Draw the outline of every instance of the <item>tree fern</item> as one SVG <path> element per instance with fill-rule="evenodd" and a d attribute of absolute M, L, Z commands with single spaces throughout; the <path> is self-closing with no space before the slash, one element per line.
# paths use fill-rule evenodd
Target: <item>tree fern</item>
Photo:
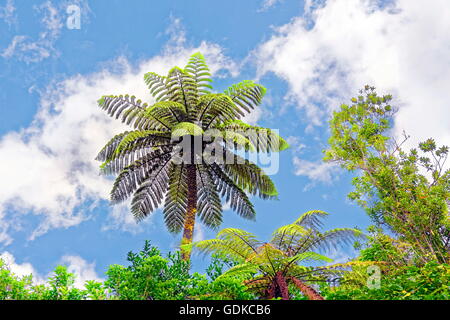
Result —
<path fill-rule="evenodd" d="M 311 299 L 323 299 L 318 292 L 308 284 L 320 281 L 333 281 L 341 276 L 353 266 L 361 266 L 359 261 L 340 264 L 330 264 L 333 260 L 311 249 L 330 249 L 323 244 L 336 245 L 343 245 L 355 239 L 363 237 L 362 233 L 357 230 L 345 228 L 335 229 L 329 231 L 321 232 L 318 227 L 318 219 L 325 217 L 327 213 L 315 209 L 304 214 L 291 224 L 280 227 L 273 232 L 270 242 L 261 242 L 252 234 L 240 229 L 230 228 L 224 229 L 218 233 L 215 239 L 200 241 L 192 245 L 202 253 L 217 254 L 236 260 L 237 264 L 222 275 L 222 277 L 238 277 L 244 279 L 248 289 L 260 294 L 264 298 L 289 298 L 288 284 L 295 285 L 306 296 Z M 318 267 L 304 264 L 325 263 L 328 265 Z"/>
<path fill-rule="evenodd" d="M 128 125 L 133 129 L 114 136 L 99 153 L 96 159 L 102 162 L 101 173 L 117 175 L 111 193 L 111 202 L 116 203 L 131 197 L 131 212 L 139 222 L 162 205 L 165 223 L 169 231 L 175 233 L 183 232 L 182 247 L 192 242 L 196 217 L 209 228 L 218 228 L 222 221 L 222 201 L 229 202 L 232 210 L 246 219 L 255 219 L 255 211 L 248 194 L 268 199 L 277 197 L 277 192 L 273 182 L 256 164 L 242 158 L 235 153 L 239 150 L 262 152 L 283 151 L 287 146 L 286 142 L 270 129 L 250 126 L 239 120 L 260 104 L 265 93 L 264 87 L 251 81 L 246 81 L 233 85 L 222 93 L 212 93 L 211 74 L 204 58 L 200 53 L 194 53 L 184 68 L 173 67 L 165 77 L 152 72 L 144 74 L 144 81 L 156 102 L 152 106 L 131 95 L 105 95 L 98 100 L 99 107 L 109 115 Z M 219 161 L 218 154 L 206 152 L 211 149 L 220 151 L 239 163 Z M 201 142 L 199 150 L 192 147 L 199 138 Z M 189 259 L 189 250 L 182 250 L 184 259 Z M 260 133 L 254 136 L 252 132 Z"/>

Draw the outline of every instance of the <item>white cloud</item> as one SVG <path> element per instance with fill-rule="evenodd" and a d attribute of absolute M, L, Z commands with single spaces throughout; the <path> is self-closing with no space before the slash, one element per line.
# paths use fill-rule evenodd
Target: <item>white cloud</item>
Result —
<path fill-rule="evenodd" d="M 85 260 L 79 256 L 67 255 L 61 258 L 60 264 L 67 267 L 68 272 L 73 273 L 75 277 L 74 287 L 81 289 L 85 289 L 84 285 L 86 281 L 91 280 L 100 281 L 104 281 L 104 279 L 100 278 L 97 274 L 95 270 L 95 263 L 89 263 Z"/>
<path fill-rule="evenodd" d="M 324 124 L 331 111 L 357 94 L 357 90 L 368 84 L 376 86 L 379 93 L 392 93 L 397 99 L 397 103 L 402 106 L 396 117 L 396 130 L 398 134 L 404 130 L 411 134 L 415 141 L 425 139 L 431 136 L 446 144 L 450 144 L 450 123 L 447 119 L 450 95 L 450 3 L 446 0 L 438 0 L 428 1 L 425 6 L 421 1 L 402 0 L 392 1 L 381 6 L 380 1 L 370 0 L 348 0 L 344 1 L 331 0 L 327 1 L 306 1 L 305 16 L 295 18 L 289 23 L 277 29 L 272 38 L 262 44 L 255 52 L 258 62 L 259 77 L 271 71 L 287 82 L 289 86 L 288 98 L 307 114 L 311 126 L 319 126 Z"/>
<path fill-rule="evenodd" d="M 134 218 L 130 211 L 131 199 L 124 202 L 113 206 L 112 207 L 109 213 L 107 222 L 102 226 L 102 231 L 117 230 L 125 231 L 134 234 L 136 234 L 143 231 L 143 226 L 152 222 L 153 217 L 155 214 L 159 214 L 159 210 L 154 212 L 142 222 L 138 223 Z M 161 202 L 164 203 L 164 201 Z"/>
<path fill-rule="evenodd" d="M 15 35 L 12 39 L 10 43 L 0 54 L 3 58 L 8 59 L 14 58 L 27 64 L 40 62 L 51 57 L 59 57 L 59 52 L 55 45 L 61 34 L 66 22 L 65 20 L 67 16 L 66 10 L 69 5 L 77 5 L 80 9 L 81 19 L 83 24 L 89 22 L 89 17 L 92 13 L 87 1 L 85 0 L 69 0 L 59 1 L 54 5 L 52 1 L 48 0 L 38 5 L 34 5 L 33 8 L 41 18 L 40 20 L 43 30 L 39 32 L 37 37 L 32 37 L 23 34 Z M 6 6 L 0 9 L 0 19 L 2 18 L 10 25 L 17 22 L 17 18 L 15 14 L 15 8 L 12 0 L 8 0 Z"/>
<path fill-rule="evenodd" d="M 335 164 L 327 163 L 320 161 L 310 161 L 302 159 L 294 155 L 293 160 L 293 164 L 295 168 L 294 174 L 298 176 L 305 176 L 309 178 L 313 184 L 319 182 L 329 184 L 336 180 L 338 176 L 339 169 Z M 306 190 L 310 188 L 312 184 L 305 186 Z"/>
<path fill-rule="evenodd" d="M 125 130 L 125 126 L 118 121 L 109 117 L 97 107 L 96 101 L 103 95 L 129 93 L 151 102 L 143 77 L 144 72 L 152 71 L 164 74 L 175 65 L 184 66 L 189 55 L 200 50 L 205 56 L 213 73 L 226 69 L 231 73 L 235 72 L 232 61 L 223 55 L 222 50 L 218 45 L 203 42 L 196 48 L 182 46 L 183 42 L 179 42 L 176 47 L 167 47 L 162 54 L 141 63 L 137 68 L 133 68 L 124 57 L 119 58 L 104 65 L 104 70 L 88 75 L 77 75 L 56 84 L 42 94 L 38 113 L 30 126 L 18 132 L 9 132 L 0 138 L 0 153 L 4 155 L 0 169 L 2 180 L 0 187 L 0 241 L 7 245 L 13 240 L 10 234 L 14 228 L 20 228 L 20 221 L 31 214 L 39 216 L 40 225 L 29 237 L 30 241 L 54 228 L 68 228 L 88 219 L 100 200 L 108 199 L 112 181 L 98 175 L 98 163 L 94 159 L 98 151 L 113 135 Z M 123 206 L 113 209 L 111 218 L 104 229 L 118 228 L 129 231 L 137 229 L 133 219 L 125 215 L 126 210 Z"/>
<path fill-rule="evenodd" d="M 47 1 L 38 6 L 34 6 L 34 9 L 42 16 L 41 23 L 44 29 L 38 36 L 37 39 L 33 39 L 25 35 L 18 35 L 14 36 L 9 46 L 2 51 L 1 56 L 6 59 L 14 58 L 27 63 L 36 63 L 48 58 L 53 55 L 56 56 L 60 53 L 55 49 L 54 44 L 59 37 L 63 26 L 61 12 L 53 5 L 51 1 Z"/>
<path fill-rule="evenodd" d="M 6 267 L 14 274 L 19 277 L 30 276 L 32 273 L 33 277 L 33 281 L 36 285 L 44 282 L 44 278 L 40 276 L 32 265 L 32 264 L 25 262 L 21 264 L 16 263 L 15 257 L 10 252 L 6 251 L 0 254 L 0 259 L 4 262 Z"/>
<path fill-rule="evenodd" d="M 305 144 L 301 142 L 302 140 L 300 137 L 296 136 L 289 136 L 286 140 L 287 143 L 289 144 L 291 152 L 294 154 L 298 154 L 302 153 L 306 146 Z"/>
<path fill-rule="evenodd" d="M 263 4 L 262 2 L 262 6 L 259 10 L 260 12 L 265 11 L 266 11 L 274 6 L 279 3 L 283 1 L 284 0 L 264 0 Z"/>
<path fill-rule="evenodd" d="M 196 223 L 195 226 L 194 230 L 195 230 L 194 236 L 193 238 L 193 242 L 196 242 L 205 240 L 204 229 L 203 225 L 199 224 L 201 223 Z"/>
<path fill-rule="evenodd" d="M 12 0 L 7 0 L 5 5 L 2 7 L 0 7 L 0 19 L 3 19 L 7 25 L 8 24 L 10 26 L 16 23 L 17 23 L 17 17 L 15 14 L 16 9 L 14 5 L 14 1 Z"/>

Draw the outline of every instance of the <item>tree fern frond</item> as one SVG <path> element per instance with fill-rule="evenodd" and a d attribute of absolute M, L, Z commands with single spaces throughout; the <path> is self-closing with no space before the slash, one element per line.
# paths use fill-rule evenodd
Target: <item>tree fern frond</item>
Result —
<path fill-rule="evenodd" d="M 364 239 L 365 235 L 361 231 L 357 229 L 347 228 L 336 228 L 322 233 L 318 233 L 313 241 L 310 243 L 309 248 L 318 250 L 329 251 L 335 249 L 339 246 L 350 245 L 355 241 Z"/>
<path fill-rule="evenodd" d="M 238 243 L 228 241 L 221 239 L 212 239 L 200 241 L 193 244 L 193 247 L 197 249 L 201 252 L 206 254 L 210 254 L 215 253 L 233 260 L 242 263 L 246 260 L 248 256 L 251 251 L 248 250 L 248 246 L 243 246 Z"/>
<path fill-rule="evenodd" d="M 247 219 L 254 220 L 256 213 L 253 206 L 245 192 L 230 179 L 222 170 L 218 165 L 214 163 L 210 165 L 207 165 L 211 170 L 212 175 L 214 178 L 217 190 L 221 196 L 225 198 L 225 201 L 229 202 L 231 209 L 237 213 L 241 216 Z"/>
<path fill-rule="evenodd" d="M 274 245 L 280 248 L 287 250 L 293 246 L 292 244 L 300 239 L 304 237 L 308 234 L 308 230 L 303 227 L 296 224 L 288 224 L 277 229 L 273 232 L 272 237 L 270 242 Z"/>
<path fill-rule="evenodd" d="M 291 257 L 287 260 L 288 264 L 292 263 L 309 262 L 313 261 L 314 262 L 325 262 L 329 263 L 333 261 L 333 260 L 323 255 L 313 252 L 303 252 Z"/>
<path fill-rule="evenodd" d="M 169 159 L 160 167 L 152 172 L 148 179 L 145 180 L 134 193 L 131 203 L 131 212 L 137 221 L 140 221 L 157 208 L 158 208 L 165 196 L 169 179 L 168 174 L 168 170 L 170 159 Z"/>
<path fill-rule="evenodd" d="M 311 228 L 317 230 L 321 228 L 323 224 L 321 219 L 329 215 L 328 213 L 320 210 L 312 210 L 302 214 L 294 223 L 295 224 L 309 228 Z"/>
<path fill-rule="evenodd" d="M 111 200 L 114 204 L 126 200 L 145 180 L 153 178 L 151 177 L 156 175 L 164 168 L 166 164 L 171 158 L 171 153 L 169 152 L 164 153 L 158 149 L 153 153 L 149 154 L 141 159 L 136 161 L 132 164 L 123 169 L 116 179 L 111 192 Z"/>
<path fill-rule="evenodd" d="M 129 134 L 130 131 L 125 131 L 125 132 L 115 135 L 102 149 L 98 154 L 95 159 L 95 160 L 104 162 L 105 161 L 111 157 L 115 151 L 117 147 L 121 142 L 123 138 L 124 137 Z"/>
<path fill-rule="evenodd" d="M 136 139 L 130 141 L 125 145 L 121 146 L 120 152 L 117 151 L 117 146 L 115 151 L 100 165 L 100 174 L 104 175 L 119 174 L 123 169 L 146 156 L 151 156 L 152 153 L 158 150 L 165 153 L 170 152 L 173 150 L 175 144 L 171 142 L 165 135 L 151 135 L 145 136 L 141 137 L 136 137 Z"/>
<path fill-rule="evenodd" d="M 237 119 L 246 114 L 241 111 L 239 107 L 234 103 L 230 97 L 224 94 L 208 94 L 200 97 L 198 104 L 198 110 L 196 120 L 201 122 L 204 129 L 213 128 L 218 124 L 223 122 L 232 120 Z"/>
<path fill-rule="evenodd" d="M 231 131 L 239 133 L 251 141 L 253 146 L 256 146 L 255 151 L 260 152 L 277 152 L 282 151 L 288 148 L 289 144 L 279 135 L 269 128 L 265 128 L 256 126 L 252 126 L 247 124 L 240 120 L 235 119 L 221 123 L 215 127 L 222 130 Z"/>
<path fill-rule="evenodd" d="M 257 273 L 259 270 L 257 266 L 255 264 L 251 263 L 243 263 L 234 266 L 227 270 L 217 278 L 216 279 L 216 280 L 225 278 L 229 277 L 245 279 L 250 277 Z"/>
<path fill-rule="evenodd" d="M 134 142 L 137 140 L 144 139 L 155 142 L 155 147 L 159 141 L 160 145 L 170 141 L 170 135 L 168 132 L 152 130 L 136 130 L 131 132 L 126 135 L 123 138 L 117 146 L 114 152 L 115 155 L 120 155 L 126 150 L 130 150 L 129 147 Z M 109 157 L 108 160 L 109 160 L 113 157 Z"/>
<path fill-rule="evenodd" d="M 264 199 L 277 199 L 278 193 L 272 180 L 265 174 L 264 170 L 248 160 L 239 156 L 240 155 L 232 154 L 228 150 L 224 150 L 227 161 L 223 166 L 225 173 L 241 188 L 245 191 L 247 191 L 251 194 L 256 195 Z M 232 159 L 232 161 L 228 161 L 228 159 Z"/>
<path fill-rule="evenodd" d="M 258 245 L 259 245 L 259 241 L 257 241 L 255 235 L 251 233 L 241 229 L 235 228 L 227 228 L 223 229 L 217 234 L 217 238 L 220 239 L 228 241 L 239 242 L 240 244 L 241 245 L 248 246 L 251 251 L 255 251 Z"/>
<path fill-rule="evenodd" d="M 266 90 L 263 86 L 254 83 L 253 81 L 245 80 L 228 88 L 224 93 L 230 97 L 238 106 L 247 112 L 249 112 L 261 103 L 262 99 L 265 94 Z"/>
<path fill-rule="evenodd" d="M 166 225 L 170 232 L 177 233 L 181 231 L 184 224 L 184 220 L 187 208 L 188 196 L 188 183 L 186 166 L 182 164 L 177 165 L 172 163 L 170 166 L 169 173 L 168 189 L 163 212 Z"/>
<path fill-rule="evenodd" d="M 147 108 L 146 113 L 149 116 L 153 118 L 158 119 L 163 122 L 171 128 L 180 122 L 184 121 L 187 117 L 184 105 L 177 102 L 171 101 L 162 101 L 157 103 Z"/>
<path fill-rule="evenodd" d="M 146 110 L 148 106 L 146 103 L 142 104 L 141 100 L 136 100 L 136 96 L 122 95 L 118 96 L 104 96 L 98 100 L 98 103 L 101 108 L 106 111 L 108 115 L 117 119 L 122 115 L 122 122 L 132 126 L 133 127 L 142 130 L 170 130 L 170 126 L 159 119 L 147 114 Z"/>
<path fill-rule="evenodd" d="M 198 191 L 198 211 L 197 215 L 199 216 L 201 221 L 207 226 L 214 229 L 220 226 L 222 222 L 222 203 L 218 192 L 215 186 L 214 181 L 211 175 L 208 171 L 207 167 L 201 165 L 197 165 L 198 180 L 197 185 L 199 186 Z"/>
<path fill-rule="evenodd" d="M 187 135 L 195 136 L 199 136 L 203 135 L 203 129 L 197 125 L 193 123 L 189 122 L 181 122 L 174 126 L 172 130 L 172 137 L 181 137 Z"/>
<path fill-rule="evenodd" d="M 188 73 L 177 67 L 173 67 L 169 72 L 166 83 L 167 93 L 171 100 L 181 104 L 185 106 L 186 113 L 190 116 L 195 111 L 195 107 L 198 102 L 199 93 L 198 92 L 197 85 Z"/>
<path fill-rule="evenodd" d="M 191 55 L 187 65 L 185 66 L 184 71 L 188 73 L 197 85 L 198 91 L 201 94 L 208 94 L 212 88 L 210 84 L 212 81 L 210 72 L 205 60 L 201 53 L 198 52 Z"/>
<path fill-rule="evenodd" d="M 144 75 L 144 80 L 147 85 L 149 88 L 150 92 L 157 102 L 160 101 L 164 101 L 169 99 L 169 96 L 167 94 L 168 88 L 167 90 L 166 83 L 166 77 L 161 76 L 153 72 L 149 72 Z"/>

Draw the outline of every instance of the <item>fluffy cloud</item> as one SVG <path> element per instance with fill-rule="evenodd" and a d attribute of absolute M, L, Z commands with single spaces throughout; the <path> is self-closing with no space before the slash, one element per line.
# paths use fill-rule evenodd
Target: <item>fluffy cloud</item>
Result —
<path fill-rule="evenodd" d="M 167 47 L 162 54 L 143 62 L 134 69 L 125 58 L 119 58 L 105 65 L 104 70 L 88 75 L 76 75 L 51 87 L 41 96 L 40 107 L 31 126 L 18 132 L 11 132 L 0 138 L 0 153 L 7 156 L 3 158 L 0 173 L 3 185 L 0 186 L 0 241 L 7 245 L 13 240 L 10 234 L 15 228 L 20 228 L 20 222 L 26 214 L 33 214 L 40 217 L 40 225 L 30 236 L 31 240 L 53 228 L 66 228 L 76 225 L 89 218 L 90 212 L 103 200 L 107 199 L 112 182 L 107 178 L 98 176 L 98 164 L 94 159 L 101 147 L 115 134 L 125 130 L 125 126 L 118 121 L 111 119 L 97 107 L 96 102 L 102 95 L 127 93 L 151 102 L 143 77 L 144 72 L 153 71 L 164 74 L 174 65 L 184 65 L 189 55 L 196 51 L 201 51 L 206 57 L 213 73 L 224 70 L 236 75 L 236 65 L 229 59 L 223 55 L 220 46 L 204 42 L 198 48 L 186 47 L 182 38 L 175 47 Z M 115 208 L 106 229 L 119 226 L 128 230 L 136 223 L 125 214 L 125 208 Z"/>
<path fill-rule="evenodd" d="M 14 1 L 12 0 L 7 0 L 5 5 L 2 7 L 0 7 L 0 19 L 3 19 L 7 25 L 8 23 L 9 27 L 17 22 L 17 18 L 15 14 L 16 9 L 14 5 Z"/>
<path fill-rule="evenodd" d="M 33 8 L 42 16 L 41 23 L 43 26 L 43 31 L 39 33 L 37 40 L 25 35 L 15 35 L 8 47 L 3 50 L 1 56 L 6 59 L 14 58 L 27 63 L 34 63 L 39 62 L 53 55 L 57 55 L 58 53 L 54 46 L 55 41 L 59 38 L 63 24 L 61 14 L 57 8 L 53 5 L 51 1 L 47 1 Z"/>
<path fill-rule="evenodd" d="M 287 97 L 306 113 L 312 127 L 323 125 L 331 110 L 345 102 L 366 84 L 375 85 L 380 93 L 392 93 L 401 107 L 396 119 L 396 133 L 406 130 L 413 137 L 412 142 L 425 139 L 431 135 L 444 143 L 450 144 L 450 121 L 442 121 L 447 118 L 448 102 L 450 98 L 450 38 L 450 3 L 445 0 L 428 1 L 426 5 L 419 1 L 401 0 L 394 1 L 354 0 L 338 1 L 306 1 L 305 14 L 278 28 L 275 35 L 256 50 L 255 54 L 258 60 L 258 71 L 260 76 L 272 71 L 290 85 Z"/>
<path fill-rule="evenodd" d="M 0 254 L 0 258 L 4 263 L 7 268 L 18 277 L 22 277 L 27 276 L 31 274 L 33 275 L 33 282 L 36 283 L 42 283 L 44 282 L 44 278 L 39 275 L 35 269 L 31 264 L 26 262 L 21 264 L 16 263 L 15 257 L 9 252 L 7 251 Z"/>
<path fill-rule="evenodd" d="M 335 164 L 327 163 L 320 161 L 310 161 L 302 159 L 294 155 L 293 160 L 293 164 L 295 168 L 294 174 L 300 176 L 305 176 L 309 178 L 313 183 L 318 182 L 328 184 L 332 183 L 336 178 L 338 176 L 339 170 Z M 305 187 L 306 189 L 310 188 L 313 184 L 310 184 Z"/>
<path fill-rule="evenodd" d="M 66 0 L 60 1 L 56 4 L 49 0 L 37 5 L 32 6 L 36 12 L 41 18 L 40 22 L 42 26 L 42 31 L 35 37 L 31 37 L 27 35 L 19 34 L 14 36 L 8 46 L 1 51 L 0 56 L 6 59 L 11 59 L 13 58 L 28 64 L 33 63 L 37 63 L 51 57 L 59 57 L 59 52 L 55 46 L 55 44 L 61 35 L 65 22 L 67 16 L 66 11 L 69 5 L 77 5 L 80 9 L 81 19 L 84 23 L 88 23 L 91 11 L 86 0 Z M 12 0 L 8 0 L 6 6 L 0 9 L 0 18 L 2 18 L 10 25 L 17 22 L 17 16 L 14 14 L 15 8 Z"/>
<path fill-rule="evenodd" d="M 69 272 L 75 275 L 75 280 L 74 285 L 76 288 L 83 289 L 86 281 L 91 280 L 102 281 L 105 279 L 100 278 L 97 274 L 95 270 L 95 263 L 89 263 L 85 260 L 79 256 L 67 255 L 61 258 L 60 264 L 66 266 L 68 271 Z"/>

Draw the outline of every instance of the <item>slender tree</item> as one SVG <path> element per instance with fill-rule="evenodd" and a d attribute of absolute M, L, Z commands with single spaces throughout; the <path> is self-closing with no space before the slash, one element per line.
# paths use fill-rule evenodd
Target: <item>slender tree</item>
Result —
<path fill-rule="evenodd" d="M 334 113 L 330 122 L 331 136 L 329 140 L 329 148 L 325 152 L 324 160 L 338 164 L 350 171 L 355 171 L 359 174 L 353 179 L 354 190 L 347 196 L 362 206 L 377 225 L 388 229 L 395 234 L 399 241 L 408 243 L 414 252 L 413 262 L 420 265 L 432 261 L 443 263 L 450 263 L 450 217 L 449 213 L 450 193 L 450 170 L 446 164 L 449 152 L 448 146 L 438 146 L 434 139 L 428 139 L 409 151 L 404 150 L 403 145 L 409 137 L 405 133 L 404 141 L 398 142 L 392 132 L 396 110 L 391 104 L 392 95 L 379 96 L 374 87 L 365 86 L 358 97 L 352 98 L 349 105 L 344 104 Z"/>
<path fill-rule="evenodd" d="M 183 232 L 182 244 L 192 243 L 195 222 L 197 217 L 208 227 L 217 228 L 222 223 L 222 200 L 228 201 L 232 209 L 245 219 L 255 219 L 255 211 L 247 193 L 266 199 L 277 197 L 277 191 L 271 179 L 254 163 L 248 160 L 242 152 L 278 152 L 289 146 L 274 130 L 248 125 L 239 119 L 260 104 L 266 91 L 264 87 L 251 81 L 244 81 L 230 87 L 222 93 L 212 93 L 210 73 L 204 58 L 199 52 L 192 55 L 185 68 L 173 67 L 165 77 L 152 72 L 145 74 L 144 79 L 155 101 L 153 105 L 149 105 L 129 95 L 104 96 L 98 101 L 99 105 L 109 115 L 131 126 L 134 130 L 121 133 L 112 138 L 100 152 L 96 159 L 102 161 L 101 174 L 118 174 L 111 192 L 112 203 L 118 203 L 132 196 L 131 211 L 135 218 L 140 221 L 164 203 L 163 214 L 168 231 L 175 233 Z M 185 260 L 189 260 L 190 252 L 185 250 L 181 252 Z"/>
<path fill-rule="evenodd" d="M 329 262 L 333 260 L 313 251 L 327 251 L 340 245 L 349 244 L 354 240 L 364 237 L 360 230 L 348 228 L 339 228 L 323 232 L 319 231 L 322 225 L 321 219 L 326 216 L 326 212 L 317 210 L 304 213 L 294 223 L 278 228 L 274 232 L 269 243 L 258 241 L 254 235 L 241 229 L 228 228 L 220 231 L 215 239 L 206 240 L 194 243 L 193 246 L 206 253 L 215 253 L 237 261 L 239 263 L 227 271 L 221 277 L 231 276 L 235 277 L 252 278 L 245 283 L 251 290 L 256 291 L 263 297 L 269 299 L 275 298 L 290 299 L 288 284 L 291 284 L 298 288 L 306 297 L 312 300 L 323 300 L 323 298 L 309 283 L 326 280 L 335 277 L 352 263 L 337 264 L 321 267 L 315 267 L 300 265 L 310 262 Z M 353 264 L 366 264 L 360 261 Z"/>

